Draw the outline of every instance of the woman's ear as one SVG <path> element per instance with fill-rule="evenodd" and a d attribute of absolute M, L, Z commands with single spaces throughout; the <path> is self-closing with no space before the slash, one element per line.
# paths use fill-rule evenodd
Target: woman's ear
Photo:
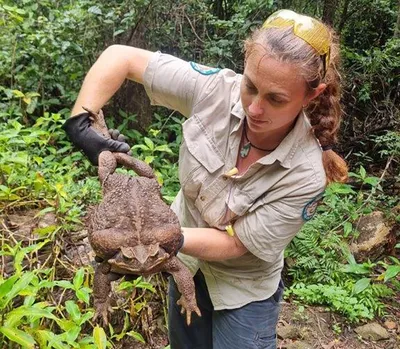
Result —
<path fill-rule="evenodd" d="M 317 97 L 326 89 L 327 85 L 324 83 L 320 83 L 316 88 L 312 89 L 308 96 L 306 98 L 307 104 L 313 99 Z"/>

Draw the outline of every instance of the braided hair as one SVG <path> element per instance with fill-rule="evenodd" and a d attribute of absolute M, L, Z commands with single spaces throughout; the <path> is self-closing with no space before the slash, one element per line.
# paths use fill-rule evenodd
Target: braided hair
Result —
<path fill-rule="evenodd" d="M 348 173 L 347 166 L 344 160 L 331 149 L 337 140 L 337 135 L 342 115 L 342 109 L 340 104 L 341 90 L 340 86 L 341 78 L 339 71 L 340 59 L 338 39 L 332 29 L 328 28 L 331 38 L 329 66 L 324 69 L 323 61 L 317 52 L 306 42 L 294 34 L 291 27 L 283 28 L 261 28 L 255 31 L 245 42 L 245 60 L 258 45 L 264 47 L 269 56 L 279 61 L 296 65 L 306 82 L 309 93 L 321 83 L 327 84 L 325 90 L 308 104 L 304 109 L 312 127 L 312 131 L 318 140 L 323 150 L 322 157 L 323 164 L 326 174 L 328 184 L 332 182 L 346 182 Z"/>

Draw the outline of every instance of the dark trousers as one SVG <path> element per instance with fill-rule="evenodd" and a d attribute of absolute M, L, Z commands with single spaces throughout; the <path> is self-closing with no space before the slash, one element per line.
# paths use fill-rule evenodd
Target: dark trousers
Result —
<path fill-rule="evenodd" d="M 170 345 L 171 349 L 276 349 L 276 329 L 280 308 L 279 304 L 284 288 L 281 280 L 277 291 L 269 299 L 250 303 L 240 308 L 234 309 L 214 311 L 203 275 L 200 270 L 194 277 L 197 303 L 202 315 L 200 318 L 193 312 L 191 325 L 187 327 L 184 315 L 180 314 L 181 309 L 176 303 L 181 296 L 172 277 L 169 282 L 169 305 L 168 320 Z"/>

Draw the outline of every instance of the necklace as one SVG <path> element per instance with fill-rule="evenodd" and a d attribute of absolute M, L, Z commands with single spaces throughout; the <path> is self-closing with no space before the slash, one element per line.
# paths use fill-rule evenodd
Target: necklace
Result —
<path fill-rule="evenodd" d="M 250 151 L 251 147 L 262 151 L 271 152 L 276 149 L 276 147 L 272 149 L 264 149 L 256 146 L 249 141 L 247 134 L 247 121 L 245 118 L 244 122 L 244 126 L 243 132 L 244 130 L 245 141 L 243 145 L 240 150 L 240 157 L 242 158 L 246 158 L 248 155 Z"/>

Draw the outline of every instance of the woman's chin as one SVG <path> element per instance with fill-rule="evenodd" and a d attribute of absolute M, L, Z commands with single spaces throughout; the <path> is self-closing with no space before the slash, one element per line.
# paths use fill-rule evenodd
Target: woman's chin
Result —
<path fill-rule="evenodd" d="M 248 117 L 247 121 L 248 129 L 252 131 L 250 132 L 257 133 L 262 133 L 270 130 L 271 122 L 270 120 L 265 121 L 261 120 L 252 119 Z"/>

